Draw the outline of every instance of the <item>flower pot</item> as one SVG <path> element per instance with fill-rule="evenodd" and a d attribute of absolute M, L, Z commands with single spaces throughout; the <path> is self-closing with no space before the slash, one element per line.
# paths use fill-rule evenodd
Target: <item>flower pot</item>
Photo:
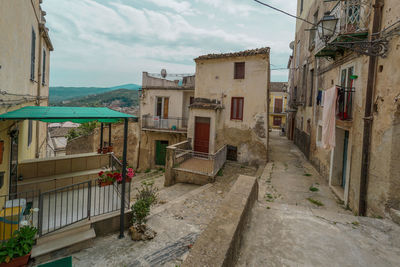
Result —
<path fill-rule="evenodd" d="M 102 150 L 103 154 L 109 153 L 108 152 L 108 147 L 104 147 Z"/>
<path fill-rule="evenodd" d="M 113 152 L 113 146 L 109 146 L 108 149 L 109 154 L 110 153 Z"/>
<path fill-rule="evenodd" d="M 99 182 L 99 187 L 102 187 L 111 185 L 114 183 L 111 181 L 106 181 L 104 182 Z"/>
<path fill-rule="evenodd" d="M 132 181 L 132 178 L 126 177 L 126 183 L 128 183 Z M 118 184 L 122 184 L 122 181 L 118 181 Z"/>
<path fill-rule="evenodd" d="M 97 151 L 98 154 L 101 154 L 102 153 L 102 149 L 99 148 Z"/>
<path fill-rule="evenodd" d="M 2 263 L 1 262 L 0 267 L 16 267 L 28 265 L 26 264 L 28 263 L 31 253 L 30 253 L 26 255 L 21 257 L 15 258 L 14 258 L 8 263 Z"/>

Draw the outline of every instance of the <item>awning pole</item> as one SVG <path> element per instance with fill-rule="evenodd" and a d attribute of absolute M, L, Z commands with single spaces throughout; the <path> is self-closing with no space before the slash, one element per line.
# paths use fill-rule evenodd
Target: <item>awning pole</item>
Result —
<path fill-rule="evenodd" d="M 112 128 L 111 130 L 112 125 L 113 124 L 109 123 L 109 140 L 108 145 L 110 148 L 111 144 L 111 132 Z"/>
<path fill-rule="evenodd" d="M 127 148 L 128 128 L 128 120 L 126 117 L 124 120 L 124 138 L 123 149 L 122 170 L 122 182 L 121 203 L 120 224 L 120 232 L 119 239 L 124 238 L 124 230 L 125 208 L 125 195 L 126 179 L 127 159 Z"/>
<path fill-rule="evenodd" d="M 104 128 L 103 123 L 101 123 L 101 128 L 100 132 L 101 130 L 100 137 L 100 150 L 102 150 L 103 146 L 103 126 Z"/>

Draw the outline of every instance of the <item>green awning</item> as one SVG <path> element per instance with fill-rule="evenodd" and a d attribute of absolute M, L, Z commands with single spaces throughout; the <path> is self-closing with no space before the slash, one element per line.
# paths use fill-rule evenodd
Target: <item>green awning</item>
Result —
<path fill-rule="evenodd" d="M 105 107 L 59 107 L 37 106 L 27 106 L 11 112 L 0 114 L 0 120 L 37 120 L 50 123 L 57 122 L 64 122 L 69 121 L 77 123 L 83 123 L 93 121 L 97 121 L 105 123 L 110 123 L 117 122 L 121 119 L 130 118 L 136 118 L 135 116 L 115 111 Z"/>

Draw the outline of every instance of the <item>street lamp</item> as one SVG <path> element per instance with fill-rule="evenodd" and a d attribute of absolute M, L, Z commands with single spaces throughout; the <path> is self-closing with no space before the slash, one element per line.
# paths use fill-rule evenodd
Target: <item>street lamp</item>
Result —
<path fill-rule="evenodd" d="M 320 39 L 324 40 L 326 42 L 325 43 L 329 41 L 332 36 L 333 36 L 335 32 L 336 26 L 338 19 L 333 15 L 325 14 L 324 16 L 319 22 L 317 26 L 318 32 Z"/>

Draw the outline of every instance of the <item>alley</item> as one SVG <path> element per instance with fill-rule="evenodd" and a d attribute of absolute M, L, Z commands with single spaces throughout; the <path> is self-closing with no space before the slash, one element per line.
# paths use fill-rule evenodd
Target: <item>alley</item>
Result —
<path fill-rule="evenodd" d="M 284 137 L 280 137 L 277 132 L 272 132 L 270 140 L 270 161 L 266 166 L 262 175 L 259 180 L 260 189 L 258 201 L 253 209 L 249 223 L 244 233 L 241 250 L 237 266 L 398 266 L 400 262 L 400 227 L 388 220 L 353 216 L 332 193 L 324 179 L 320 176 L 295 145 Z"/>

